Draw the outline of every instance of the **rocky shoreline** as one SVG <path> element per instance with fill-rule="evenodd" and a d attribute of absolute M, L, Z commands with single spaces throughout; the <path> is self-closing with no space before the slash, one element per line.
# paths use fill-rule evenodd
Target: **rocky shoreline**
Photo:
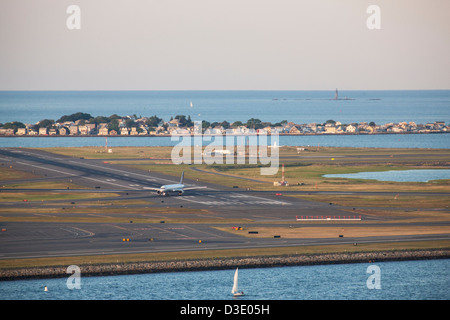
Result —
<path fill-rule="evenodd" d="M 81 272 L 81 276 L 105 276 L 150 273 L 217 270 L 237 268 L 254 268 L 311 265 L 339 264 L 352 263 L 373 263 L 385 261 L 423 260 L 430 259 L 446 259 L 450 258 L 450 248 L 445 249 L 419 250 L 384 251 L 380 252 L 362 252 L 318 254 L 283 256 L 268 256 L 207 259 L 178 260 L 172 261 L 146 262 L 118 263 L 91 265 L 79 265 Z M 4 269 L 0 270 L 0 281 L 67 277 L 71 274 L 66 273 L 67 266 L 55 266 L 53 267 L 43 267 Z"/>

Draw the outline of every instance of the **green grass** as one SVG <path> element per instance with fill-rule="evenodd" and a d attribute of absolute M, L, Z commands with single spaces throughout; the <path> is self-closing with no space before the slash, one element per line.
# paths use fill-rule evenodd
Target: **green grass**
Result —
<path fill-rule="evenodd" d="M 43 202 L 48 201 L 79 200 L 93 199 L 109 197 L 115 197 L 119 194 L 109 193 L 89 193 L 51 192 L 0 192 L 0 202 L 18 202 L 39 201 Z"/>
<path fill-rule="evenodd" d="M 272 248 L 220 250 L 206 250 L 203 248 L 208 242 L 203 242 L 198 244 L 199 250 L 189 251 L 140 254 L 102 255 L 84 256 L 43 258 L 27 259 L 16 259 L 0 260 L 0 269 L 23 268 L 37 267 L 66 266 L 75 264 L 80 266 L 102 264 L 162 261 L 173 261 L 199 259 L 211 259 L 245 257 L 253 257 L 299 255 L 320 254 L 350 252 L 377 252 L 403 250 L 418 250 L 450 248 L 450 241 L 443 240 L 439 241 L 406 242 L 396 243 L 359 244 L 357 247 L 351 244 L 341 245 L 317 246 L 280 247 Z"/>

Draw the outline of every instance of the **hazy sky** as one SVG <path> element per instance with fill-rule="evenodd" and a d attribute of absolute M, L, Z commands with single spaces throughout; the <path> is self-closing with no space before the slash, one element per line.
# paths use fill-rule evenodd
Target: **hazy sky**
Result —
<path fill-rule="evenodd" d="M 436 89 L 450 89 L 450 0 L 194 0 L 0 0 L 0 90 L 329 90 Z M 81 29 L 69 30 L 65 22 L 71 15 L 65 12 L 70 5 L 79 5 Z M 380 9 L 381 29 L 370 30 L 365 23 L 371 15 L 365 11 L 370 5 L 377 5 Z"/>

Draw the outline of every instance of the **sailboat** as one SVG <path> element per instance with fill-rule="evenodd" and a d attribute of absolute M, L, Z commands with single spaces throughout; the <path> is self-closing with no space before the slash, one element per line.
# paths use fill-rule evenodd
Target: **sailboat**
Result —
<path fill-rule="evenodd" d="M 231 293 L 232 293 L 234 297 L 241 296 L 245 295 L 243 291 L 239 292 L 238 289 L 238 267 L 235 272 L 234 278 L 234 282 L 233 287 Z"/>

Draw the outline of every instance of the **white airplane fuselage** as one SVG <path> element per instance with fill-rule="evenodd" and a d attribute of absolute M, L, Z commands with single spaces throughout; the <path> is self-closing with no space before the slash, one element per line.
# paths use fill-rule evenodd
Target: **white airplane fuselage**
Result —
<path fill-rule="evenodd" d="M 195 186 L 193 187 L 189 187 L 185 189 L 185 185 L 183 184 L 184 174 L 184 170 L 181 175 L 180 181 L 178 184 L 164 185 L 163 185 L 159 188 L 147 188 L 152 190 L 156 191 L 158 195 L 168 196 L 170 193 L 174 193 L 179 195 L 183 194 L 185 190 L 202 189 L 207 187 L 199 187 Z"/>
<path fill-rule="evenodd" d="M 182 195 L 184 192 L 184 185 L 182 184 L 174 184 L 170 185 L 164 185 L 156 192 L 160 195 L 161 195 L 165 196 L 170 194 L 171 193 L 177 193 L 178 195 Z"/>

